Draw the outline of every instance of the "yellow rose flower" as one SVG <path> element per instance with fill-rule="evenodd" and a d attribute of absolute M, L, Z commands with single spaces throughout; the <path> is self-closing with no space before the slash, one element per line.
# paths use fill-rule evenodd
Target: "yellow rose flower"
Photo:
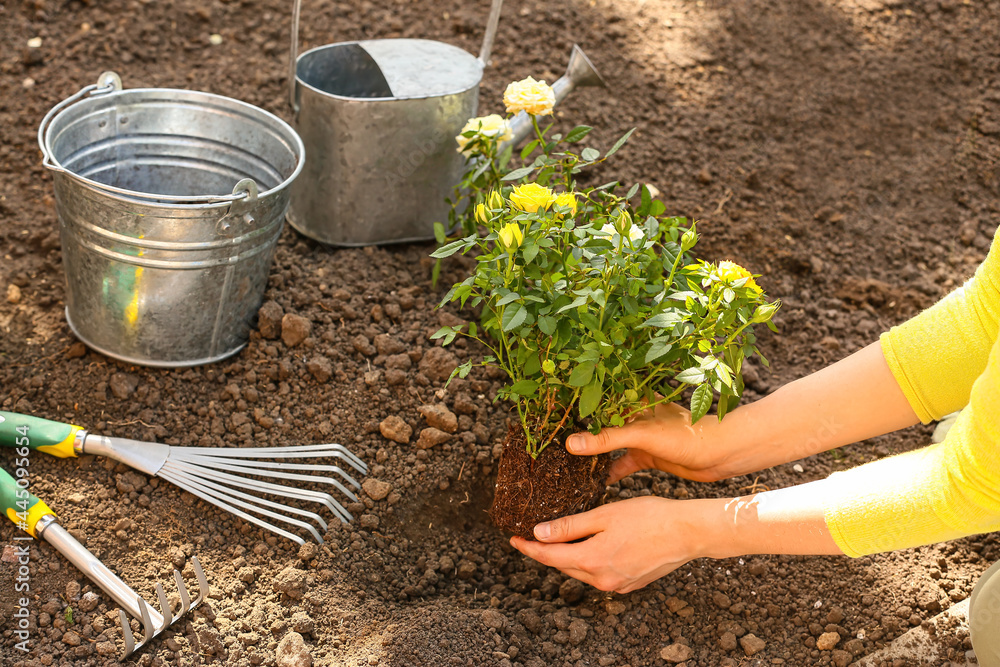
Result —
<path fill-rule="evenodd" d="M 731 261 L 725 260 L 718 264 L 717 274 L 722 281 L 730 283 L 746 278 L 744 286 L 759 294 L 763 291 L 755 281 L 751 273 L 743 267 Z"/>
<path fill-rule="evenodd" d="M 495 210 L 504 209 L 504 201 L 502 195 L 498 191 L 494 190 L 490 194 L 488 198 L 488 202 L 490 209 Z"/>
<path fill-rule="evenodd" d="M 458 144 L 457 151 L 468 157 L 479 151 L 466 148 L 475 137 L 467 137 L 463 135 L 470 131 L 474 131 L 482 137 L 494 138 L 499 142 L 511 139 L 513 135 L 508 122 L 498 114 L 492 114 L 487 116 L 470 119 L 463 128 L 460 134 L 455 137 Z"/>
<path fill-rule="evenodd" d="M 535 81 L 531 76 L 526 79 L 509 84 L 505 91 L 503 98 L 508 113 L 515 113 L 522 111 L 536 116 L 551 115 L 555 102 L 554 90 L 543 81 Z"/>
<path fill-rule="evenodd" d="M 570 208 L 570 215 L 575 215 L 577 208 L 577 203 L 575 193 L 571 192 L 566 192 L 560 194 L 555 197 L 554 202 L 555 205 Z"/>
<path fill-rule="evenodd" d="M 485 204 L 481 203 L 476 206 L 475 211 L 475 217 L 478 222 L 483 225 L 488 225 L 489 221 L 489 216 L 487 212 Z"/>
<path fill-rule="evenodd" d="M 526 212 L 535 212 L 540 209 L 547 210 L 556 199 L 553 193 L 549 188 L 533 183 L 528 183 L 514 187 L 510 195 L 510 200 L 512 205 L 519 210 Z"/>
<path fill-rule="evenodd" d="M 519 247 L 523 241 L 523 233 L 520 227 L 517 223 L 508 223 L 498 232 L 498 237 L 503 247 L 511 252 Z"/>

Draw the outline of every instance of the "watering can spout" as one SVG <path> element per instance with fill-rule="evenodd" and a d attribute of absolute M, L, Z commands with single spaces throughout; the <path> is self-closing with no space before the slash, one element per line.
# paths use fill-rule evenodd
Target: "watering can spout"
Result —
<path fill-rule="evenodd" d="M 576 87 L 600 87 L 607 88 L 606 84 L 590 60 L 579 46 L 574 44 L 567 69 L 565 74 L 552 84 L 556 105 L 560 104 Z M 532 131 L 532 125 L 530 117 L 523 110 L 509 121 L 512 138 L 500 144 L 498 150 L 501 154 L 509 145 L 518 146 Z"/>

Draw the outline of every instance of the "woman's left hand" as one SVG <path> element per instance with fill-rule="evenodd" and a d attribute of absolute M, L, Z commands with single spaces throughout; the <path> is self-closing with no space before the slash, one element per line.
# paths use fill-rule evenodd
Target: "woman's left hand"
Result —
<path fill-rule="evenodd" d="M 510 544 L 525 555 L 601 590 L 625 593 L 641 588 L 690 561 L 703 555 L 698 536 L 704 536 L 705 527 L 697 527 L 697 519 L 704 501 L 680 501 L 648 496 L 611 503 L 584 513 L 561 518 L 535 527 L 536 542 L 513 536 Z"/>

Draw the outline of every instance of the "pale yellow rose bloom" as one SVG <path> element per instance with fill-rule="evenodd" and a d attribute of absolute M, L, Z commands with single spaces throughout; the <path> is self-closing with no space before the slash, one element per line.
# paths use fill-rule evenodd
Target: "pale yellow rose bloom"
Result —
<path fill-rule="evenodd" d="M 628 238 L 631 246 L 636 247 L 636 244 L 645 237 L 645 233 L 643 229 L 637 225 L 633 223 L 628 230 Z M 608 222 L 600 230 L 599 235 L 610 237 L 614 244 L 616 237 L 623 238 L 615 224 Z"/>
<path fill-rule="evenodd" d="M 489 221 L 489 216 L 487 212 L 485 204 L 481 203 L 476 206 L 475 211 L 475 217 L 478 222 L 483 225 L 488 225 Z"/>
<path fill-rule="evenodd" d="M 558 206 L 569 207 L 572 215 L 576 214 L 577 208 L 577 202 L 575 193 L 569 192 L 559 194 L 555 197 L 554 204 Z"/>
<path fill-rule="evenodd" d="M 504 208 L 504 202 L 503 198 L 499 192 L 495 190 L 492 190 L 488 198 L 489 207 L 494 210 L 498 210 Z"/>
<path fill-rule="evenodd" d="M 516 113 L 522 111 L 536 116 L 551 115 L 555 102 L 554 90 L 543 81 L 536 81 L 530 76 L 521 81 L 513 82 L 506 88 L 503 98 L 507 113 Z"/>
<path fill-rule="evenodd" d="M 731 283 L 744 278 L 748 279 L 743 285 L 759 294 L 763 292 L 753 278 L 751 273 L 743 267 L 729 260 L 724 260 L 719 263 L 717 270 L 717 274 L 721 280 L 727 283 Z"/>
<path fill-rule="evenodd" d="M 498 237 L 503 247 L 509 251 L 512 251 L 519 247 L 523 241 L 523 233 L 520 227 L 517 223 L 508 223 L 498 232 Z"/>
<path fill-rule="evenodd" d="M 526 212 L 535 212 L 540 209 L 547 210 L 557 198 L 549 188 L 533 183 L 527 183 L 522 185 L 514 187 L 510 195 L 510 200 L 512 205 L 519 210 Z"/>
<path fill-rule="evenodd" d="M 512 138 L 512 132 L 508 122 L 498 114 L 492 114 L 487 116 L 470 119 L 463 128 L 460 134 L 455 137 L 458 144 L 457 151 L 462 153 L 468 158 L 476 151 L 465 149 L 474 137 L 464 137 L 465 132 L 474 131 L 482 137 L 496 138 L 498 142 L 506 141 Z"/>

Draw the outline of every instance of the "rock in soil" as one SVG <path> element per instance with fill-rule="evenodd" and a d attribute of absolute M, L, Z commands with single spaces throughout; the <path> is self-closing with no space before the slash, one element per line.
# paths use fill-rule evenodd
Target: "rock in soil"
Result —
<path fill-rule="evenodd" d="M 281 306 L 276 301 L 266 301 L 258 311 L 258 328 L 260 333 L 263 338 L 271 340 L 276 340 L 281 336 L 282 324 L 282 320 L 284 312 Z"/>
<path fill-rule="evenodd" d="M 288 632 L 278 644 L 275 656 L 277 667 L 311 667 L 313 663 L 313 658 L 305 644 L 303 637 L 297 632 Z"/>
<path fill-rule="evenodd" d="M 425 450 L 447 442 L 452 439 L 452 434 L 433 427 L 429 427 L 421 430 L 419 438 L 415 445 L 419 449 Z"/>
<path fill-rule="evenodd" d="M 311 333 L 312 325 L 310 321 L 303 317 L 292 313 L 288 313 L 283 316 L 281 323 L 281 336 L 282 340 L 287 347 L 293 348 L 301 344 Z"/>
<path fill-rule="evenodd" d="M 379 428 L 381 433 L 384 437 L 397 443 L 404 444 L 408 443 L 412 434 L 412 427 L 401 418 L 395 415 L 390 415 L 380 423 Z"/>
<path fill-rule="evenodd" d="M 663 648 L 660 653 L 660 657 L 667 662 L 672 663 L 678 663 L 685 662 L 693 656 L 694 652 L 690 646 L 678 643 L 674 643 Z"/>
<path fill-rule="evenodd" d="M 436 428 L 447 433 L 454 433 L 458 428 L 458 419 L 456 415 L 443 404 L 430 404 L 419 407 L 419 411 L 429 426 Z"/>

